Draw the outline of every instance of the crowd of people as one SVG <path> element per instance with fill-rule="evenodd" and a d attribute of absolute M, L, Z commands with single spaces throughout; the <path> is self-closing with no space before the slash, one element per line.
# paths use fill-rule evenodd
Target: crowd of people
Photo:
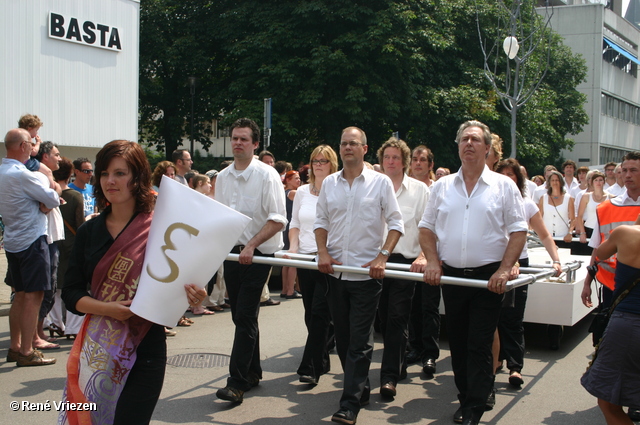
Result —
<path fill-rule="evenodd" d="M 230 128 L 233 158 L 220 169 L 197 173 L 188 150 L 179 149 L 152 170 L 139 144 L 118 139 L 103 146 L 95 160 L 63 158 L 55 144 L 41 141 L 37 131 L 43 124 L 36 115 L 26 115 L 5 137 L 7 156 L 0 167 L 0 210 L 5 226 L 5 248 L 9 266 L 6 281 L 16 291 L 10 314 L 11 345 L 6 360 L 21 366 L 50 365 L 57 360 L 42 353 L 60 348 L 54 337 L 76 338 L 69 359 L 65 401 L 98 403 L 96 412 L 62 412 L 61 423 L 149 423 L 161 391 L 166 361 L 166 337 L 177 333 L 134 315 L 129 308 L 139 279 L 155 203 L 164 175 L 253 219 L 230 251 L 239 255 L 238 261 L 226 261 L 208 282 L 185 285 L 185 294 L 193 315 L 209 315 L 230 308 L 235 331 L 226 386 L 216 391 L 217 398 L 238 404 L 262 379 L 258 315 L 260 307 L 281 304 L 268 295 L 272 266 L 253 262 L 254 256 L 271 257 L 278 251 L 313 256 L 317 271 L 283 266 L 281 299 L 302 299 L 308 334 L 297 371 L 300 382 L 314 386 L 331 368 L 329 352 L 335 347 L 344 373 L 343 391 L 332 422 L 354 425 L 362 407 L 368 405 L 372 390 L 369 373 L 372 358 L 374 328 L 380 331 L 384 342 L 379 391 L 382 398 L 395 398 L 410 364 L 419 363 L 426 380 L 438 372 L 441 298 L 447 311 L 446 326 L 459 405 L 452 418 L 455 423 L 476 424 L 495 404 L 495 376 L 506 365 L 511 386 L 522 387 L 525 347 L 523 321 L 527 295 L 526 286 L 507 292 L 506 283 L 528 265 L 527 231 L 535 232 L 551 259 L 557 276 L 562 272 L 558 247 L 590 256 L 602 286 L 602 304 L 615 309 L 591 367 L 581 382 L 596 397 L 608 423 L 630 423 L 640 405 L 636 382 L 640 369 L 636 356 L 623 355 L 638 349 L 625 337 L 640 321 L 640 289 L 628 282 L 637 279 L 636 240 L 640 205 L 640 152 L 629 152 L 620 164 L 607 163 L 602 173 L 565 160 L 561 173 L 552 166 L 545 167 L 544 175 L 528 179 L 525 168 L 514 159 L 502 160 L 502 140 L 479 121 L 467 121 L 458 128 L 456 139 L 461 166 L 457 173 L 436 165 L 432 151 L 422 144 L 411 150 L 405 141 L 392 137 L 380 146 L 375 166 L 364 161 L 369 148 L 364 130 L 349 126 L 341 132 L 338 153 L 329 145 L 316 146 L 307 163 L 297 169 L 265 150 L 256 155 L 261 139 L 259 126 L 251 119 L 238 119 Z M 387 263 L 407 264 L 411 272 L 423 274 L 424 284 L 385 276 Z M 443 277 L 488 281 L 484 288 L 443 284 Z M 584 281 L 583 302 L 591 307 L 591 276 Z M 343 271 L 339 266 L 359 267 L 362 271 Z M 185 314 L 178 325 L 194 324 Z"/>

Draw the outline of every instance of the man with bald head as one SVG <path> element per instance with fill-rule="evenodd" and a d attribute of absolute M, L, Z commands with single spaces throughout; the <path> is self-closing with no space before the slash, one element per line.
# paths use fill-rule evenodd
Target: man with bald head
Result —
<path fill-rule="evenodd" d="M 51 288 L 50 262 L 47 241 L 47 221 L 44 213 L 59 205 L 59 197 L 55 191 L 44 184 L 23 165 L 29 158 L 33 145 L 31 135 L 25 129 L 13 129 L 7 133 L 4 140 L 7 153 L 0 166 L 0 213 L 5 224 L 5 234 L 4 241 L 9 271 L 16 293 L 10 312 L 10 335 L 11 343 L 6 362 L 17 362 L 17 366 L 35 366 L 53 364 L 56 360 L 52 358 L 45 358 L 41 352 L 33 348 L 33 340 L 44 291 Z"/>

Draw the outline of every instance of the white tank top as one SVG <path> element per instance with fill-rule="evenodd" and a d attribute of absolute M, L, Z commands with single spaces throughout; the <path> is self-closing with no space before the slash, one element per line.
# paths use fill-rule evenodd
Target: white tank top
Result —
<path fill-rule="evenodd" d="M 556 207 L 549 204 L 549 195 L 545 194 L 543 198 L 543 207 L 544 205 L 543 220 L 552 237 L 563 237 L 568 233 L 570 224 L 569 217 L 569 205 L 570 197 L 568 193 L 564 193 L 562 204 L 556 204 Z M 559 200 L 553 200 L 557 203 Z"/>

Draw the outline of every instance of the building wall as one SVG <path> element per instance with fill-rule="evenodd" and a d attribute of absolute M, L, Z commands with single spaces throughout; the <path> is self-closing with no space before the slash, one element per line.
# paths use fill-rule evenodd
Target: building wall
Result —
<path fill-rule="evenodd" d="M 601 148 L 609 148 L 625 150 L 640 149 L 640 126 L 602 114 L 602 93 L 640 107 L 640 85 L 637 78 L 604 61 L 602 55 L 603 36 L 608 37 L 638 57 L 638 45 L 640 41 L 640 32 L 634 26 L 612 11 L 599 4 L 576 5 L 555 7 L 552 22 L 552 28 L 564 37 L 565 44 L 585 59 L 588 70 L 586 80 L 576 88 L 587 96 L 585 107 L 590 121 L 578 135 L 569 135 L 575 142 L 574 150 L 562 152 L 564 156 L 575 160 L 579 166 L 604 163 L 601 153 Z"/>
<path fill-rule="evenodd" d="M 26 113 L 38 115 L 45 125 L 39 130 L 43 140 L 50 140 L 58 144 L 63 155 L 73 158 L 79 156 L 94 156 L 101 146 L 114 139 L 138 140 L 138 89 L 139 0 L 3 0 L 0 4 L 0 44 L 5 60 L 0 70 L 0 115 L 1 131 L 6 131 L 17 126 L 18 117 Z M 111 50 L 61 40 L 49 37 L 50 12 L 62 15 L 68 20 L 77 18 L 82 35 L 87 35 L 82 30 L 84 22 L 89 21 L 95 25 L 109 26 L 106 43 L 116 27 L 122 50 Z M 100 33 L 95 31 L 97 40 L 93 44 L 100 44 Z M 0 154 L 5 155 L 4 144 L 0 143 Z"/>

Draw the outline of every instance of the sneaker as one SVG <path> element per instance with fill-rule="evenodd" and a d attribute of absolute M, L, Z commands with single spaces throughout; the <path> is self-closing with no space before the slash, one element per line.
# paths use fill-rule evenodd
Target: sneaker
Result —
<path fill-rule="evenodd" d="M 56 358 L 45 358 L 43 354 L 38 350 L 34 349 L 30 355 L 26 356 L 18 352 L 17 367 L 36 366 L 51 365 L 56 363 Z"/>

